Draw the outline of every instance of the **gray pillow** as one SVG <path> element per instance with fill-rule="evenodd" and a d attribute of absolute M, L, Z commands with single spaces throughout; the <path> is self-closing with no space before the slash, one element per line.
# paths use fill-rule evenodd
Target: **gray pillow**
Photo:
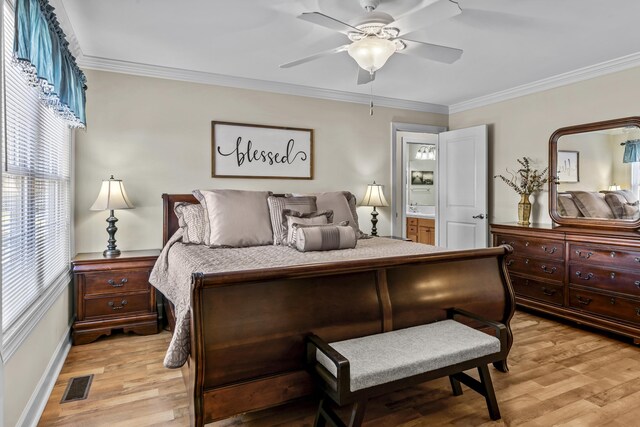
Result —
<path fill-rule="evenodd" d="M 611 210 L 601 194 L 595 192 L 575 191 L 571 191 L 570 193 L 576 205 L 582 214 L 588 218 L 596 218 L 613 219 L 614 217 L 613 211 Z"/>
<path fill-rule="evenodd" d="M 179 202 L 174 205 L 174 211 L 178 220 L 178 223 L 183 232 L 182 242 L 189 244 L 206 244 L 207 240 L 205 237 L 209 234 L 208 225 L 209 223 L 204 209 L 201 204 L 194 204 L 183 202 Z"/>
<path fill-rule="evenodd" d="M 582 217 L 584 216 L 580 211 L 570 195 L 558 195 L 558 206 L 561 216 L 566 217 Z"/>
<path fill-rule="evenodd" d="M 316 200 L 316 196 L 288 197 L 279 197 L 271 196 L 266 200 L 268 201 L 271 223 L 273 231 L 273 245 L 281 245 L 285 244 L 286 238 L 286 225 L 282 213 L 286 209 L 288 209 L 302 213 L 309 213 L 317 211 Z"/>
<path fill-rule="evenodd" d="M 296 235 L 293 228 L 293 224 L 312 225 L 323 225 L 331 223 L 333 218 L 333 211 L 322 211 L 305 214 L 287 209 L 283 210 L 283 222 L 285 225 L 285 233 L 286 239 L 283 243 L 291 246 L 295 246 Z"/>
<path fill-rule="evenodd" d="M 360 231 L 356 209 L 356 198 L 349 191 L 338 191 L 334 192 L 312 193 L 316 198 L 317 209 L 320 211 L 325 210 L 332 210 L 334 213 L 334 221 L 336 222 L 349 221 L 349 223 L 354 229 L 358 238 L 364 238 L 368 236 Z M 295 194 L 292 196 L 299 196 L 302 194 Z"/>
<path fill-rule="evenodd" d="M 296 249 L 301 252 L 314 251 L 322 251 L 355 248 L 357 243 L 356 235 L 354 229 L 343 222 L 344 225 L 340 225 L 330 224 L 318 226 L 308 226 L 297 224 L 293 224 L 294 233 L 296 234 L 295 245 Z"/>
<path fill-rule="evenodd" d="M 207 214 L 210 229 L 209 240 L 209 246 L 216 247 L 222 246 L 233 247 L 260 246 L 273 243 L 273 234 L 269 214 L 267 199 L 271 194 L 270 192 L 231 190 L 196 190 L 193 194 L 199 199 Z"/>

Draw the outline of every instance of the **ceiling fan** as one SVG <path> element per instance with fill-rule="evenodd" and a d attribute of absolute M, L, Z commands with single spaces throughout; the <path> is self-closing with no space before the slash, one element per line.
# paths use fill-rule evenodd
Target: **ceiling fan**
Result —
<path fill-rule="evenodd" d="M 358 84 L 365 84 L 374 80 L 376 71 L 381 68 L 394 53 L 402 53 L 449 64 L 458 60 L 464 51 L 459 49 L 408 39 L 405 35 L 417 30 L 460 14 L 461 10 L 457 3 L 449 0 L 430 0 L 426 6 L 397 20 L 387 13 L 376 11 L 381 0 L 360 0 L 360 4 L 367 12 L 357 20 L 357 24 L 351 25 L 319 12 L 302 13 L 298 18 L 315 24 L 341 32 L 347 36 L 351 43 L 318 53 L 281 65 L 280 68 L 290 68 L 329 55 L 346 51 L 359 64 Z"/>

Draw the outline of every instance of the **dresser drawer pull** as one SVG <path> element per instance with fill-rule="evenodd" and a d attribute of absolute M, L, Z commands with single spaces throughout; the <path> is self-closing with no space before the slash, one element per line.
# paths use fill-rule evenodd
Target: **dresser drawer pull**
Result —
<path fill-rule="evenodd" d="M 635 262 L 636 262 L 640 263 L 640 257 L 636 257 L 634 258 Z"/>
<path fill-rule="evenodd" d="M 613 280 L 614 280 L 616 276 L 615 272 L 611 272 L 610 274 L 610 278 Z"/>
<path fill-rule="evenodd" d="M 610 303 L 611 305 L 615 305 L 616 304 L 616 300 L 613 296 L 611 299 L 610 297 Z"/>
<path fill-rule="evenodd" d="M 512 265 L 514 261 L 515 260 L 511 259 L 507 261 L 506 264 L 507 267 Z"/>
<path fill-rule="evenodd" d="M 594 275 L 593 273 L 589 273 L 585 276 L 583 277 L 581 272 L 580 271 L 576 271 L 576 276 L 581 279 L 585 280 L 589 280 L 594 277 Z"/>
<path fill-rule="evenodd" d="M 542 287 L 542 291 L 545 295 L 549 296 L 553 296 L 556 292 L 556 290 L 554 289 L 549 289 L 545 287 Z"/>
<path fill-rule="evenodd" d="M 577 296 L 577 299 L 580 304 L 585 305 L 589 305 L 592 300 L 592 299 L 587 297 Z"/>
<path fill-rule="evenodd" d="M 530 244 L 530 242 L 526 241 L 525 243 L 525 247 L 528 247 Z"/>
<path fill-rule="evenodd" d="M 542 265 L 541 268 L 545 273 L 549 274 L 553 274 L 555 273 L 557 269 L 556 267 L 551 267 L 549 270 L 546 265 Z"/>
<path fill-rule="evenodd" d="M 640 308 L 636 308 L 636 315 L 639 316 L 640 316 Z"/>
<path fill-rule="evenodd" d="M 507 244 L 513 247 L 514 245 L 515 247 L 515 243 L 513 241 L 511 242 L 507 242 L 506 240 L 502 240 L 501 243 L 502 245 Z"/>
<path fill-rule="evenodd" d="M 528 258 L 526 259 L 525 260 L 525 264 L 529 264 L 530 260 Z"/>
<path fill-rule="evenodd" d="M 634 282 L 635 286 L 640 289 L 640 280 L 638 280 Z"/>
<path fill-rule="evenodd" d="M 547 250 L 547 247 L 543 245 L 542 247 L 541 247 L 544 252 L 548 254 L 553 254 L 557 251 L 557 247 L 553 247 L 551 250 Z"/>
<path fill-rule="evenodd" d="M 114 305 L 114 303 L 113 301 L 109 301 L 108 304 L 108 306 L 112 308 L 112 310 L 116 310 L 123 309 L 126 304 L 127 306 L 127 302 L 126 300 L 122 300 L 119 306 Z"/>
<path fill-rule="evenodd" d="M 588 259 L 594 254 L 591 252 L 587 252 L 585 257 L 582 255 L 582 251 L 578 250 L 575 251 L 575 252 L 579 258 Z"/>
<path fill-rule="evenodd" d="M 613 251 L 611 252 L 610 253 L 610 257 L 612 258 L 616 257 L 616 253 L 617 252 Z"/>
<path fill-rule="evenodd" d="M 115 288 L 123 287 L 128 281 L 128 279 L 126 278 L 122 278 L 120 282 L 118 283 L 117 284 L 114 280 L 110 279 L 107 282 L 109 285 Z"/>

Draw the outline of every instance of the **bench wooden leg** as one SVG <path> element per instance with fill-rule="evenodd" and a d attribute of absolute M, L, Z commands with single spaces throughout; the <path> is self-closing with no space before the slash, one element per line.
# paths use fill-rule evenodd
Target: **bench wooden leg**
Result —
<path fill-rule="evenodd" d="M 350 420 L 348 427 L 360 427 L 364 419 L 365 412 L 367 404 L 367 400 L 363 400 L 354 403 Z"/>
<path fill-rule="evenodd" d="M 459 396 L 463 394 L 460 382 L 452 376 L 449 376 L 450 381 L 454 397 L 455 396 Z"/>
<path fill-rule="evenodd" d="M 484 389 L 484 394 L 486 401 L 489 413 L 492 420 L 497 420 L 501 418 L 500 412 L 494 390 L 490 374 L 487 365 L 483 365 L 478 367 L 478 371 L 482 385 Z"/>

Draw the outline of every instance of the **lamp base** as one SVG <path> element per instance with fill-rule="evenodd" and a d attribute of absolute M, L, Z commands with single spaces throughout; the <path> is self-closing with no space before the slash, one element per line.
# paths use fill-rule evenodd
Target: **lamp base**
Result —
<path fill-rule="evenodd" d="M 374 206 L 371 214 L 372 216 L 371 223 L 372 221 L 372 226 L 371 235 L 373 236 L 377 236 L 377 230 L 376 225 L 378 221 L 377 219 L 378 213 L 375 206 Z"/>
<path fill-rule="evenodd" d="M 117 228 L 115 224 L 118 220 L 114 215 L 114 211 L 110 209 L 110 215 L 107 219 L 108 224 L 107 231 L 109 236 L 107 248 L 103 253 L 103 257 L 116 257 L 120 255 L 121 251 L 117 247 L 116 243 L 115 234 L 117 232 Z"/>

